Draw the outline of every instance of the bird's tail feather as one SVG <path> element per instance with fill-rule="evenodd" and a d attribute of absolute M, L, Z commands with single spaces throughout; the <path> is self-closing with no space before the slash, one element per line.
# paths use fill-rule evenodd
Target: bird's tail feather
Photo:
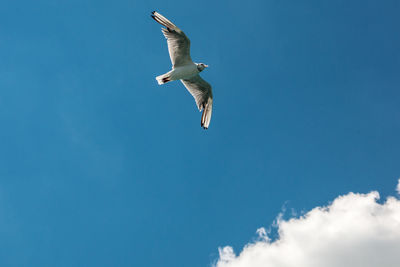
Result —
<path fill-rule="evenodd" d="M 156 77 L 156 79 L 159 85 L 165 84 L 166 83 L 172 81 L 171 77 L 170 73 L 171 74 L 169 71 L 168 73 L 166 73 L 162 75 Z"/>
<path fill-rule="evenodd" d="M 203 111 L 201 119 L 201 127 L 205 128 L 203 129 L 208 129 L 211 120 L 212 110 L 212 105 L 213 101 L 211 97 L 210 96 L 205 104 L 203 104 Z"/>

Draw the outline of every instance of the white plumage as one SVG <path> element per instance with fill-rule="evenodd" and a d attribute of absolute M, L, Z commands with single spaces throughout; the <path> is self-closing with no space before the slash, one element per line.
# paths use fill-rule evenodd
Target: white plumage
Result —
<path fill-rule="evenodd" d="M 199 74 L 202 71 L 208 66 L 202 63 L 194 63 L 190 56 L 190 41 L 183 31 L 163 16 L 154 10 L 151 16 L 157 22 L 166 27 L 167 28 L 162 28 L 162 32 L 167 40 L 169 53 L 172 64 L 172 70 L 162 75 L 156 77 L 157 82 L 161 85 L 170 81 L 180 80 L 195 99 L 198 109 L 203 111 L 201 119 L 201 126 L 205 129 L 209 128 L 212 112 L 212 90 L 210 84 L 201 78 Z"/>

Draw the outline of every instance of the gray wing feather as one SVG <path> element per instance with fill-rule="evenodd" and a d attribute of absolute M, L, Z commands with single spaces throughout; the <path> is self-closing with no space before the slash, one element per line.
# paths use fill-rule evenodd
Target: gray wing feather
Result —
<path fill-rule="evenodd" d="M 200 111 L 204 108 L 204 103 L 210 96 L 212 99 L 212 92 L 211 85 L 200 77 L 201 76 L 197 75 L 189 79 L 182 79 L 181 81 L 190 93 L 194 98 L 197 106 Z"/>
<path fill-rule="evenodd" d="M 181 81 L 190 93 L 194 98 L 197 106 L 200 111 L 203 110 L 201 121 L 201 125 L 204 129 L 208 128 L 210 123 L 212 111 L 212 89 L 210 84 L 204 80 L 198 75 L 197 75 L 189 79 L 182 79 Z"/>
<path fill-rule="evenodd" d="M 157 12 L 153 11 L 152 14 L 152 18 L 157 22 L 167 28 L 162 28 L 162 32 L 167 40 L 168 47 L 169 53 L 173 67 L 176 67 L 192 63 L 192 60 L 190 56 L 190 42 L 189 38 L 185 35 L 183 31 L 181 30 L 175 25 L 173 23 Z"/>

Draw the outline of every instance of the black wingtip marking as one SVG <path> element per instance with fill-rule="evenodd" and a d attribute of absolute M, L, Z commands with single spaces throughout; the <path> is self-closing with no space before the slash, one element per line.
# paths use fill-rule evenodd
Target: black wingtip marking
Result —
<path fill-rule="evenodd" d="M 153 14 L 157 11 L 153 11 L 151 13 Z"/>
<path fill-rule="evenodd" d="M 201 127 L 205 130 L 209 129 L 208 128 L 208 127 L 205 126 L 202 120 L 201 123 Z"/>

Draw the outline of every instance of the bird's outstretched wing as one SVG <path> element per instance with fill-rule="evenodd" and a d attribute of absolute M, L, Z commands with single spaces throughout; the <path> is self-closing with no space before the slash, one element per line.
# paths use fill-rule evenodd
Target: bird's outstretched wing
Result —
<path fill-rule="evenodd" d="M 190 41 L 183 31 L 181 30 L 175 25 L 170 21 L 156 11 L 153 11 L 151 17 L 157 22 L 167 28 L 162 28 L 162 31 L 167 40 L 169 53 L 173 67 L 176 67 L 192 63 L 192 60 L 190 56 Z"/>
<path fill-rule="evenodd" d="M 198 75 L 197 75 L 189 79 L 182 79 L 181 81 L 194 98 L 197 106 L 200 111 L 203 110 L 201 121 L 201 125 L 204 129 L 208 129 L 211 120 L 212 110 L 212 102 L 213 104 L 212 95 L 212 89 L 210 84 L 204 80 Z"/>

